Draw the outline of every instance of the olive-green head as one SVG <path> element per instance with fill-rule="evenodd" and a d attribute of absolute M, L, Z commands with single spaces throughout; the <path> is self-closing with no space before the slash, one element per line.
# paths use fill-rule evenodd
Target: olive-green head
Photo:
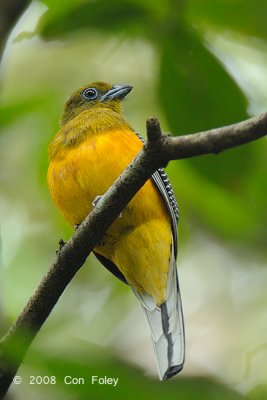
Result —
<path fill-rule="evenodd" d="M 116 112 L 121 112 L 121 100 L 132 90 L 132 86 L 128 85 L 115 85 L 113 86 L 107 83 L 101 82 L 95 82 L 82 87 L 72 94 L 72 95 L 65 105 L 63 115 L 61 120 L 62 126 L 66 123 L 82 112 L 88 109 L 107 108 L 109 108 Z"/>

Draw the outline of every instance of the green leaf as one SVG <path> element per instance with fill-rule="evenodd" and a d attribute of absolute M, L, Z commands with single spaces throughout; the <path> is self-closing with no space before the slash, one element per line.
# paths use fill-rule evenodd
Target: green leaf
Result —
<path fill-rule="evenodd" d="M 144 7 L 140 4 L 130 1 L 117 0 L 115 3 L 108 0 L 89 1 L 83 2 L 78 1 L 68 2 L 68 7 L 58 7 L 59 2 L 46 0 L 46 4 L 50 7 L 40 20 L 38 30 L 43 37 L 49 39 L 59 37 L 79 30 L 91 28 L 99 28 L 103 30 L 119 31 L 129 33 L 142 31 L 146 29 L 145 21 L 147 12 Z"/>
<path fill-rule="evenodd" d="M 247 102 L 245 96 L 217 59 L 208 50 L 197 35 L 185 28 L 173 29 L 172 34 L 166 36 L 163 44 L 159 88 L 159 98 L 167 118 L 171 131 L 174 135 L 197 132 L 233 123 L 244 119 L 248 116 L 246 112 Z M 197 170 L 214 182 L 234 187 L 239 178 L 245 175 L 254 157 L 253 144 L 250 149 L 244 148 L 229 151 L 216 158 L 215 164 L 214 156 L 189 160 Z"/>
<path fill-rule="evenodd" d="M 159 98 L 167 118 L 172 134 L 176 135 L 197 132 L 234 123 L 247 118 L 246 108 L 247 104 L 246 98 L 238 86 L 211 52 L 206 48 L 197 35 L 187 29 L 173 29 L 172 34 L 166 36 L 163 44 L 159 88 Z M 215 182 L 223 184 L 234 189 L 241 176 L 245 176 L 255 157 L 254 146 L 243 147 L 223 153 L 214 161 L 214 156 L 189 160 L 198 171 Z"/>
<path fill-rule="evenodd" d="M 188 23 L 200 26 L 205 29 L 210 28 L 222 30 L 220 31 L 230 30 L 247 35 L 256 36 L 267 39 L 267 26 L 266 22 L 267 8 L 267 4 L 266 0 L 259 0 L 255 1 L 249 0 L 188 0 L 186 9 L 187 11 L 187 19 Z"/>
<path fill-rule="evenodd" d="M 263 140 L 223 152 L 219 156 L 210 155 L 191 159 L 183 162 L 187 167 L 185 176 L 181 177 L 181 163 L 177 164 L 178 183 L 183 190 L 186 204 L 191 210 L 191 214 L 208 227 L 218 234 L 229 238 L 247 240 L 248 244 L 262 243 L 262 220 L 267 219 L 265 207 L 261 199 L 266 198 L 265 187 L 262 183 L 266 163 L 264 153 L 266 146 Z M 234 81 L 219 62 L 205 46 L 198 35 L 186 29 L 173 28 L 172 34 L 166 35 L 162 48 L 162 56 L 158 94 L 172 134 L 183 134 L 201 131 L 241 121 L 247 117 L 246 109 L 247 103 L 244 95 Z M 257 190 L 259 196 L 252 198 Z"/>
<path fill-rule="evenodd" d="M 167 117 L 170 126 L 174 134 L 180 134 L 191 133 L 226 125 L 243 119 L 247 117 L 246 106 L 247 108 L 247 101 L 244 95 L 233 79 L 226 71 L 219 61 L 215 57 L 205 46 L 198 36 L 193 32 L 185 28 L 174 27 L 161 41 L 161 61 L 159 91 L 159 99 Z"/>

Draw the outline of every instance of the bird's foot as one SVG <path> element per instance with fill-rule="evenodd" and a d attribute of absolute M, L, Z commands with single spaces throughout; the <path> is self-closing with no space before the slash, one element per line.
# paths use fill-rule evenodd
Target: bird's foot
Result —
<path fill-rule="evenodd" d="M 93 207 L 97 207 L 97 205 L 103 196 L 101 195 L 97 195 L 93 201 L 92 203 Z M 122 212 L 121 212 L 118 217 L 119 218 L 123 217 L 122 216 Z"/>
<path fill-rule="evenodd" d="M 97 195 L 93 201 L 92 203 L 93 207 L 96 207 L 100 200 L 101 200 L 102 196 L 103 195 Z"/>

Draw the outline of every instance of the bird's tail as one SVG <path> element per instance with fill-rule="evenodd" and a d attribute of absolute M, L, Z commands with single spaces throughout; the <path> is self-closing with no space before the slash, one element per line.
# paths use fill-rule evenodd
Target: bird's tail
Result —
<path fill-rule="evenodd" d="M 182 305 L 175 259 L 173 254 L 170 264 L 167 289 L 167 297 L 165 302 L 158 307 L 150 296 L 138 293 L 137 296 L 141 302 L 142 307 L 144 311 L 150 328 L 153 346 L 157 362 L 159 376 L 161 380 L 165 380 L 179 373 L 183 368 L 185 352 L 184 331 L 184 327 Z"/>

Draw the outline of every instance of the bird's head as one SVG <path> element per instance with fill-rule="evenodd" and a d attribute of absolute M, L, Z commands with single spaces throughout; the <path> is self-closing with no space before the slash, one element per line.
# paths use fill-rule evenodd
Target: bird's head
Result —
<path fill-rule="evenodd" d="M 109 108 L 116 112 L 121 112 L 121 100 L 132 90 L 132 86 L 128 85 L 115 85 L 113 86 L 107 83 L 101 82 L 95 82 L 82 87 L 72 94 L 70 98 L 66 103 L 64 108 L 64 112 L 61 121 L 63 125 L 69 121 L 80 113 L 86 110 L 92 109 L 103 108 Z"/>

